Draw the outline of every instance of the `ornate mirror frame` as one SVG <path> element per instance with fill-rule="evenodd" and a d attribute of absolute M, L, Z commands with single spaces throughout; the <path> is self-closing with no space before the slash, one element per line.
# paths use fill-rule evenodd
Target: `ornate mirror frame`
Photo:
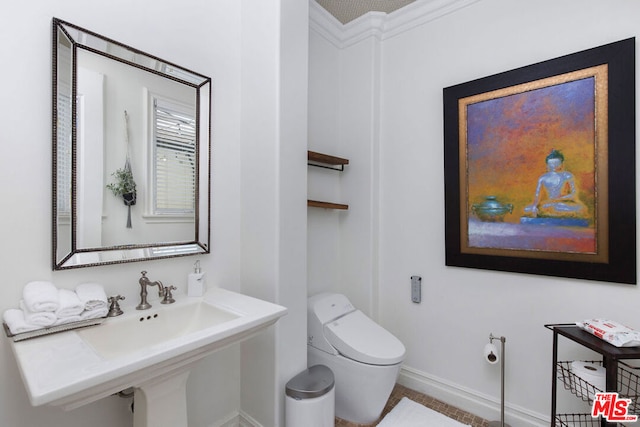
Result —
<path fill-rule="evenodd" d="M 58 270 L 210 253 L 211 163 L 211 79 L 207 77 L 67 22 L 53 17 L 52 60 L 52 81 L 53 85 L 52 102 L 53 183 L 52 188 L 52 253 L 53 269 Z M 78 173 L 79 168 L 92 166 L 83 164 L 84 157 L 79 155 L 78 140 L 80 134 L 78 119 L 78 103 L 70 100 L 78 100 L 78 67 L 79 53 L 88 53 L 106 61 L 113 61 L 117 65 L 147 76 L 151 79 L 166 79 L 193 90 L 195 106 L 195 148 L 193 168 L 195 172 L 194 207 L 190 213 L 194 227 L 192 237 L 190 230 L 186 239 L 180 238 L 149 242 L 124 241 L 114 245 L 103 245 L 102 238 L 99 245 L 85 244 L 78 241 L 79 187 L 83 182 Z M 108 173 L 102 173 L 104 180 L 101 187 L 103 192 L 110 178 Z M 127 114 L 125 109 L 125 132 L 127 132 Z M 99 213 L 97 223 L 105 219 Z M 94 195 L 105 197 L 102 193 L 98 194 L 94 187 Z M 105 160 L 98 158 L 99 163 Z"/>

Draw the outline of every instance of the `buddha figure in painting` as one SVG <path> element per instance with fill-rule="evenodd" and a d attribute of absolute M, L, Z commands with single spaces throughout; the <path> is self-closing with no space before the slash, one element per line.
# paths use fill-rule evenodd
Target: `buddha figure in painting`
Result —
<path fill-rule="evenodd" d="M 525 216 L 531 217 L 554 218 L 585 218 L 587 215 L 587 208 L 579 199 L 576 185 L 574 177 L 572 173 L 563 169 L 564 161 L 564 155 L 559 151 L 554 148 L 546 158 L 547 172 L 539 177 L 534 197 L 533 203 L 524 208 Z"/>

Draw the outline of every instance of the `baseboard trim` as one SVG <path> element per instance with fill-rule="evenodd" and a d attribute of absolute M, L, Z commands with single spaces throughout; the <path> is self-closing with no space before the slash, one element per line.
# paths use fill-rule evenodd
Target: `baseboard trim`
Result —
<path fill-rule="evenodd" d="M 478 416 L 490 420 L 500 420 L 500 401 L 492 396 L 486 395 L 410 367 L 402 367 L 398 380 L 399 384 L 411 389 L 425 394 Z M 505 421 L 513 426 L 532 427 L 548 427 L 550 423 L 549 417 L 516 405 L 506 403 L 505 408 Z"/>
<path fill-rule="evenodd" d="M 239 422 L 238 426 L 241 427 L 263 427 L 260 423 L 244 411 L 240 411 L 238 415 L 238 422 Z"/>
<path fill-rule="evenodd" d="M 210 426 L 212 427 L 240 427 L 240 414 L 236 411 L 217 421 Z"/>
<path fill-rule="evenodd" d="M 478 416 L 490 420 L 500 420 L 500 401 L 494 397 L 470 389 L 438 377 L 410 367 L 403 366 L 399 374 L 398 383 L 408 388 L 425 394 Z M 520 406 L 506 403 L 505 408 L 505 421 L 513 426 L 524 427 L 548 427 L 550 422 L 548 417 Z M 210 427 L 263 427 L 260 423 L 244 411 L 239 411 L 231 414 L 215 423 Z"/>

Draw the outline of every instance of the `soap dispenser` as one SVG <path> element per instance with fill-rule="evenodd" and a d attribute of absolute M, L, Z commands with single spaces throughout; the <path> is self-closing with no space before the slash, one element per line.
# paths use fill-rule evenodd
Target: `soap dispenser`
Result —
<path fill-rule="evenodd" d="M 188 277 L 187 287 L 188 287 L 187 295 L 190 297 L 199 297 L 203 296 L 205 287 L 205 273 L 201 272 L 200 263 L 198 259 L 194 265 L 194 272 L 189 274 Z"/>

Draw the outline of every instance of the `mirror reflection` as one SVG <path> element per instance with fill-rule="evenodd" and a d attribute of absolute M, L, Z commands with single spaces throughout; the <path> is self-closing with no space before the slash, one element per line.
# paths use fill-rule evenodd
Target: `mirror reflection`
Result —
<path fill-rule="evenodd" d="M 54 19 L 54 133 L 54 269 L 58 269 L 205 253 L 209 252 L 209 155 L 210 79 L 60 20 Z"/>

